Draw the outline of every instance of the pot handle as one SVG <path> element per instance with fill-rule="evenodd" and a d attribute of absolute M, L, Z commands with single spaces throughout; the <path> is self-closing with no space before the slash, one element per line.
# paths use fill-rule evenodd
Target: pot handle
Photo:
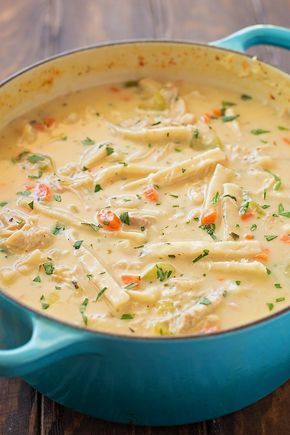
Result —
<path fill-rule="evenodd" d="M 288 49 L 290 49 L 290 29 L 285 28 L 271 25 L 254 25 L 242 29 L 224 38 L 211 42 L 210 45 L 226 48 L 242 52 L 246 51 L 249 48 L 256 45 L 271 45 Z"/>
<path fill-rule="evenodd" d="M 11 323 L 20 320 L 22 324 L 17 328 L 24 328 L 27 332 L 28 339 L 19 345 L 8 349 L 0 349 L 0 376 L 22 376 L 47 366 L 51 363 L 77 353 L 81 353 L 84 342 L 83 335 L 83 331 L 76 330 L 47 318 L 42 317 L 31 311 L 20 306 L 14 301 L 0 293 L 1 309 L 7 310 L 8 314 L 13 319 Z M 9 328 L 9 323 L 4 327 Z M 13 334 L 13 329 L 8 333 Z"/>

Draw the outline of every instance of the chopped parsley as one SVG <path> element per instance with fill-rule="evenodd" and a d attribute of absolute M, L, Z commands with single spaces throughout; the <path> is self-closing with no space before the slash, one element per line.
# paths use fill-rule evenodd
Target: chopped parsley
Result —
<path fill-rule="evenodd" d="M 134 319 L 134 314 L 130 313 L 124 313 L 121 317 L 120 319 L 123 320 L 130 320 Z"/>
<path fill-rule="evenodd" d="M 93 231 L 98 232 L 100 229 L 102 227 L 93 223 L 91 223 L 81 222 L 81 225 L 84 225 L 91 228 Z"/>
<path fill-rule="evenodd" d="M 236 280 L 235 282 L 237 286 L 240 286 L 241 282 L 242 281 Z"/>
<path fill-rule="evenodd" d="M 123 212 L 120 214 L 120 218 L 121 222 L 127 225 L 130 225 L 130 220 L 129 213 L 127 212 Z"/>
<path fill-rule="evenodd" d="M 289 131 L 290 129 L 286 127 L 279 125 L 281 126 L 276 127 L 281 131 Z"/>
<path fill-rule="evenodd" d="M 106 152 L 108 156 L 114 153 L 114 148 L 109 146 L 108 144 L 106 147 Z"/>
<path fill-rule="evenodd" d="M 222 101 L 222 106 L 225 107 L 231 107 L 236 105 L 236 103 L 228 101 Z"/>
<path fill-rule="evenodd" d="M 285 301 L 285 297 L 281 297 L 276 299 L 276 303 L 282 302 Z"/>
<path fill-rule="evenodd" d="M 54 267 L 52 263 L 53 262 L 47 262 L 43 264 L 44 269 L 46 274 L 48 275 L 52 275 L 54 271 Z"/>
<path fill-rule="evenodd" d="M 96 184 L 94 190 L 95 194 L 96 193 L 100 191 L 103 190 L 100 184 Z"/>
<path fill-rule="evenodd" d="M 237 115 L 223 116 L 222 118 L 222 122 L 227 123 L 227 122 L 231 122 L 235 120 L 241 116 L 238 113 Z"/>
<path fill-rule="evenodd" d="M 97 302 L 101 297 L 107 289 L 107 287 L 103 287 L 98 293 L 96 297 L 95 302 Z"/>
<path fill-rule="evenodd" d="M 278 214 L 281 216 L 285 217 L 290 218 L 290 211 L 288 212 L 285 211 L 284 206 L 280 203 L 278 206 Z"/>
<path fill-rule="evenodd" d="M 193 137 L 194 139 L 198 139 L 199 135 L 199 131 L 196 127 L 193 132 Z"/>
<path fill-rule="evenodd" d="M 280 283 L 276 283 L 273 285 L 277 288 L 281 289 L 282 287 Z"/>
<path fill-rule="evenodd" d="M 32 202 L 28 203 L 28 205 L 33 211 L 34 205 L 34 201 L 30 201 Z"/>
<path fill-rule="evenodd" d="M 83 242 L 83 240 L 78 240 L 74 242 L 73 246 L 76 250 L 80 249 L 81 246 Z"/>
<path fill-rule="evenodd" d="M 62 200 L 62 199 L 61 195 L 57 194 L 55 194 L 54 196 L 53 194 L 53 199 L 57 202 L 61 202 Z"/>
<path fill-rule="evenodd" d="M 266 130 L 258 128 L 256 129 L 252 129 L 251 132 L 253 135 L 259 135 L 269 133 L 271 132 L 268 130 Z"/>
<path fill-rule="evenodd" d="M 250 228 L 250 232 L 251 230 L 252 232 L 256 230 L 257 229 L 257 225 L 256 224 L 252 224 Z"/>
<path fill-rule="evenodd" d="M 239 97 L 243 100 L 246 101 L 252 99 L 252 96 L 251 96 L 247 94 L 243 94 Z"/>
<path fill-rule="evenodd" d="M 87 298 L 85 298 L 81 304 L 80 307 L 80 311 L 79 309 L 81 316 L 82 314 L 82 318 L 85 325 L 87 326 L 88 320 L 88 319 L 85 313 L 87 307 L 89 302 L 89 299 Z"/>
<path fill-rule="evenodd" d="M 239 213 L 243 215 L 246 214 L 249 208 L 250 202 L 248 194 L 245 192 L 243 192 L 243 200 L 240 207 L 239 212 Z"/>
<path fill-rule="evenodd" d="M 95 143 L 95 141 L 88 137 L 85 138 L 85 139 L 81 141 L 83 145 L 94 145 Z"/>
<path fill-rule="evenodd" d="M 267 306 L 270 312 L 271 311 L 274 309 L 274 304 L 272 303 L 267 303 Z"/>
<path fill-rule="evenodd" d="M 216 240 L 216 237 L 214 233 L 215 232 L 215 228 L 216 228 L 215 224 L 208 224 L 204 225 L 201 225 L 199 228 L 203 230 L 214 240 Z"/>
<path fill-rule="evenodd" d="M 161 267 L 156 264 L 156 266 L 157 280 L 158 278 L 160 282 L 162 282 L 169 278 L 172 274 L 172 270 L 165 270 Z"/>
<path fill-rule="evenodd" d="M 40 283 L 41 281 L 41 280 L 40 276 L 36 276 L 33 280 L 33 282 L 35 282 Z"/>
<path fill-rule="evenodd" d="M 9 203 L 6 201 L 2 201 L 4 202 L 0 202 L 0 206 L 1 208 L 7 205 Z"/>
<path fill-rule="evenodd" d="M 29 156 L 27 160 L 31 163 L 34 164 L 39 162 L 45 160 L 45 157 L 41 155 L 37 154 L 33 154 Z"/>
<path fill-rule="evenodd" d="M 204 248 L 203 252 L 194 259 L 193 258 L 192 262 L 195 263 L 208 255 L 209 255 L 209 250 L 205 249 Z"/>
<path fill-rule="evenodd" d="M 220 196 L 219 192 L 216 192 L 212 199 L 211 198 L 211 203 L 214 205 L 216 205 L 218 201 Z"/>
<path fill-rule="evenodd" d="M 57 235 L 64 231 L 65 230 L 65 226 L 63 224 L 57 223 L 53 226 L 55 227 L 52 227 L 51 231 L 53 235 Z"/>
<path fill-rule="evenodd" d="M 172 254 L 168 254 L 168 257 L 173 259 L 176 258 L 176 255 Z"/>
<path fill-rule="evenodd" d="M 280 178 L 275 174 L 269 170 L 266 170 L 266 172 L 267 172 L 271 175 L 272 175 L 275 181 L 274 187 L 273 187 L 275 191 L 281 190 L 280 189 L 282 185 L 282 182 Z"/>
<path fill-rule="evenodd" d="M 264 236 L 267 241 L 269 242 L 277 238 L 279 236 L 275 235 L 266 235 Z"/>
<path fill-rule="evenodd" d="M 199 301 L 198 303 L 203 305 L 207 305 L 206 306 L 211 304 L 212 302 L 206 297 L 202 297 Z"/>

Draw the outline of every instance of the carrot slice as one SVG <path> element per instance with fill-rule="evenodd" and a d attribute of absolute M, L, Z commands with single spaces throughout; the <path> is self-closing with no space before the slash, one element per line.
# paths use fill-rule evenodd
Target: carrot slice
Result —
<path fill-rule="evenodd" d="M 215 208 L 210 208 L 210 209 L 205 211 L 201 218 L 201 221 L 202 225 L 206 225 L 215 223 L 217 219 L 217 212 Z"/>
<path fill-rule="evenodd" d="M 288 145 L 290 145 L 290 139 L 286 137 L 283 137 L 282 140 Z"/>
<path fill-rule="evenodd" d="M 37 122 L 36 122 L 32 124 L 33 128 L 37 130 L 38 131 L 42 132 L 45 131 L 45 125 L 41 123 Z"/>
<path fill-rule="evenodd" d="M 251 219 L 254 215 L 255 214 L 251 211 L 247 211 L 246 213 L 242 214 L 240 214 L 241 219 L 245 221 Z"/>
<path fill-rule="evenodd" d="M 35 194 L 38 200 L 50 201 L 52 198 L 52 190 L 48 185 L 44 184 L 37 183 L 35 187 Z"/>
<path fill-rule="evenodd" d="M 112 231 L 117 231 L 121 228 L 122 224 L 122 223 L 119 217 L 112 210 L 106 209 L 101 209 L 101 210 L 97 212 L 97 217 L 98 221 L 104 228 L 105 229 Z"/>
<path fill-rule="evenodd" d="M 245 233 L 244 238 L 247 240 L 253 240 L 254 239 L 254 235 L 250 233 L 246 234 Z"/>
<path fill-rule="evenodd" d="M 219 108 L 214 108 L 212 111 L 214 116 L 218 116 L 218 117 L 222 115 L 221 109 Z"/>
<path fill-rule="evenodd" d="M 116 86 L 111 86 L 110 88 L 111 92 L 117 93 L 120 92 L 120 88 Z"/>
<path fill-rule="evenodd" d="M 280 236 L 280 240 L 288 244 L 290 244 L 290 233 L 285 233 Z"/>
<path fill-rule="evenodd" d="M 263 262 L 267 262 L 269 259 L 269 251 L 268 249 L 264 249 L 264 250 L 257 254 L 253 256 L 253 259 Z"/>
<path fill-rule="evenodd" d="M 144 194 L 145 198 L 151 202 L 157 202 L 159 197 L 158 192 L 153 186 L 149 186 L 145 189 Z"/>
<path fill-rule="evenodd" d="M 44 122 L 45 126 L 49 128 L 50 127 L 55 123 L 55 119 L 53 117 L 49 116 L 45 117 L 43 120 L 43 124 Z"/>
<path fill-rule="evenodd" d="M 125 275 L 121 275 L 121 279 L 124 285 L 129 286 L 133 285 L 132 286 L 132 289 L 140 289 L 141 287 L 141 281 L 140 277 L 141 276 L 124 274 Z"/>

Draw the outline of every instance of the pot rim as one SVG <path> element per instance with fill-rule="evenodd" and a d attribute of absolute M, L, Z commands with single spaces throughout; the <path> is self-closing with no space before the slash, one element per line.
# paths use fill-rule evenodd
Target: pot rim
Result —
<path fill-rule="evenodd" d="M 207 334 L 201 334 L 173 336 L 152 336 L 130 335 L 114 333 L 106 331 L 85 328 L 45 314 L 19 301 L 0 287 L 0 294 L 25 310 L 37 316 L 56 323 L 76 330 L 106 337 L 113 338 L 156 342 L 177 340 L 184 341 L 198 339 L 207 339 L 224 336 L 229 334 L 243 331 L 249 328 L 264 324 L 285 314 L 290 312 L 290 305 L 282 310 L 265 317 L 259 319 L 233 328 Z M 181 44 L 192 45 L 215 50 L 219 50 L 236 54 L 248 58 L 255 57 L 249 54 L 207 43 L 202 43 L 188 40 L 154 39 L 140 38 L 142 39 L 133 39 L 104 42 L 99 43 L 63 51 L 54 55 L 33 63 L 13 73 L 0 82 L 0 88 L 1 88 L 16 78 L 37 67 L 58 59 L 78 53 L 95 49 L 132 44 L 146 44 L 150 43 L 159 44 Z M 286 72 L 271 64 L 258 59 L 263 64 L 264 64 L 290 79 L 290 75 Z"/>

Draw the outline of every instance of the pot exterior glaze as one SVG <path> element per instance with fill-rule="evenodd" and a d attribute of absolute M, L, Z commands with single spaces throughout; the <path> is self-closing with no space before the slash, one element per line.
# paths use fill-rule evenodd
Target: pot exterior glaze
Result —
<path fill-rule="evenodd" d="M 2 291 L 0 295 L 0 376 L 20 376 L 39 391 L 57 402 L 86 414 L 110 421 L 143 425 L 177 425 L 214 418 L 240 409 L 267 395 L 290 378 L 290 314 L 289 309 L 248 326 L 212 335 L 181 338 L 135 338 L 95 332 L 71 326 L 42 315 L 18 303 Z M 100 76 L 104 71 L 113 78 L 113 70 L 119 68 L 118 75 L 128 69 L 129 60 L 122 66 L 124 51 L 131 50 L 133 58 L 131 68 L 131 75 L 142 74 L 142 63 L 146 62 L 146 52 L 150 53 L 153 68 L 154 61 L 162 74 L 173 74 L 163 70 L 162 57 L 171 60 L 172 69 L 176 68 L 173 61 L 188 52 L 185 62 L 189 62 L 187 57 L 195 52 L 196 71 L 203 66 L 198 63 L 198 55 L 209 56 L 204 65 L 218 56 L 221 59 L 249 62 L 250 72 L 246 78 L 239 76 L 236 61 L 230 72 L 224 66 L 216 71 L 218 78 L 225 74 L 225 80 L 240 80 L 262 92 L 269 80 L 276 80 L 280 87 L 289 89 L 289 76 L 269 66 L 259 63 L 260 75 L 256 76 L 250 59 L 237 53 L 186 43 L 163 43 L 143 42 L 92 48 L 63 56 L 42 64 L 6 82 L 0 90 L 0 101 L 3 118 L 8 122 L 12 114 L 4 107 L 7 95 L 13 96 L 13 89 L 20 84 L 28 86 L 21 76 L 28 76 L 34 87 L 28 91 L 37 95 L 40 102 L 64 90 L 73 90 L 73 84 L 67 80 L 67 74 L 73 74 L 84 61 L 95 64 L 95 75 Z M 215 43 L 220 46 L 242 50 L 253 44 L 265 42 L 286 47 L 290 46 L 289 30 L 265 26 L 254 26 Z M 15 109 L 12 116 L 25 110 L 28 102 L 15 95 L 12 100 Z M 48 88 L 43 77 L 54 70 L 56 85 Z M 121 51 L 120 58 L 110 62 L 103 60 L 102 55 L 108 51 L 111 56 Z M 145 53 L 141 63 L 140 49 Z M 136 71 L 132 69 L 136 61 Z M 150 73 L 150 64 L 147 69 Z"/>

